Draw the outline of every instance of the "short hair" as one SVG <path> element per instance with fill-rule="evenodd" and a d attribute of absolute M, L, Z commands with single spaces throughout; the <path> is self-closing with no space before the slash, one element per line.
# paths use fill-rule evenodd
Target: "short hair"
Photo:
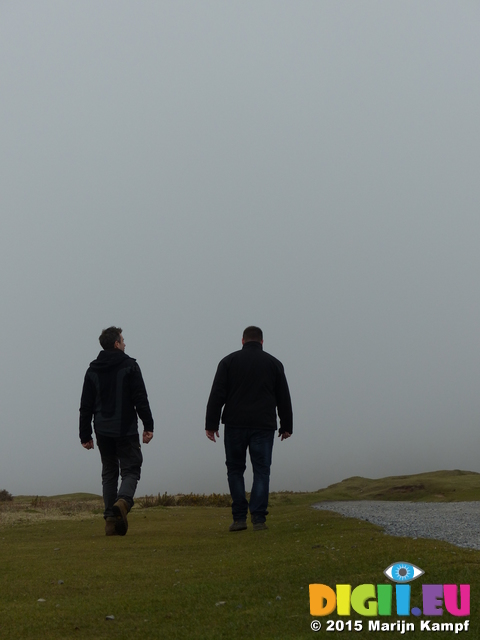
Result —
<path fill-rule="evenodd" d="M 243 334 L 243 338 L 244 342 L 254 341 L 259 342 L 263 342 L 263 334 L 262 330 L 258 327 L 254 326 L 249 326 L 244 330 Z"/>
<path fill-rule="evenodd" d="M 119 327 L 112 326 L 103 330 L 99 338 L 99 342 L 104 350 L 114 350 L 116 342 L 120 342 L 122 331 Z"/>

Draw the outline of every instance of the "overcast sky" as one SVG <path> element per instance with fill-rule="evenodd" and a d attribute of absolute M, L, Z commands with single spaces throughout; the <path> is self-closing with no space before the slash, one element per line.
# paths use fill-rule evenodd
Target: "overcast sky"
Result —
<path fill-rule="evenodd" d="M 155 419 L 155 438 L 144 450 L 145 464 L 137 494 L 228 491 L 222 439 L 214 445 L 204 435 L 205 406 L 219 359 L 240 347 L 243 328 L 253 323 L 264 329 L 264 348 L 284 363 L 294 406 L 294 437 L 274 444 L 272 490 L 314 490 L 354 475 L 373 477 L 458 468 L 479 472 L 480 428 L 480 177 L 480 5 L 477 1 L 407 0 L 376 1 L 276 0 L 232 1 L 85 0 L 81 2 L 0 0 L 0 286 L 1 314 L 0 409 L 1 413 L 0 488 L 15 494 L 56 494 L 76 491 L 101 492 L 99 453 L 82 449 L 78 436 L 78 409 L 85 368 L 98 355 L 100 330 L 113 324 L 123 328 L 127 354 L 139 360 Z"/>

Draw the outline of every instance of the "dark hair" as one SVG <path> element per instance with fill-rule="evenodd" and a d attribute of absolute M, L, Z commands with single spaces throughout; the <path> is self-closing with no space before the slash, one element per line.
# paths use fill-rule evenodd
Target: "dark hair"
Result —
<path fill-rule="evenodd" d="M 244 330 L 243 334 L 243 338 L 244 342 L 254 341 L 259 342 L 263 342 L 263 334 L 262 330 L 258 327 L 254 326 L 249 326 Z"/>
<path fill-rule="evenodd" d="M 116 341 L 120 342 L 122 332 L 122 328 L 112 326 L 103 330 L 99 338 L 99 342 L 104 350 L 114 350 Z"/>

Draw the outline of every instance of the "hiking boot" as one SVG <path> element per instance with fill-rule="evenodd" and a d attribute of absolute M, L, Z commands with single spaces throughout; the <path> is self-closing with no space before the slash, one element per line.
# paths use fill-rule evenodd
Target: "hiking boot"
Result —
<path fill-rule="evenodd" d="M 247 525 L 246 520 L 237 520 L 232 523 L 229 528 L 229 531 L 233 532 L 236 531 L 246 530 L 247 529 Z"/>
<path fill-rule="evenodd" d="M 128 523 L 127 519 L 128 507 L 127 502 L 123 499 L 119 498 L 115 503 L 112 508 L 113 512 L 115 515 L 115 528 L 116 534 L 122 536 L 126 535 L 128 528 Z"/>
<path fill-rule="evenodd" d="M 116 531 L 116 518 L 114 517 L 107 517 L 105 520 L 105 535 L 107 536 L 111 536 L 118 535 Z"/>
<path fill-rule="evenodd" d="M 267 525 L 266 522 L 256 522 L 258 523 L 253 523 L 253 531 L 269 530 Z"/>

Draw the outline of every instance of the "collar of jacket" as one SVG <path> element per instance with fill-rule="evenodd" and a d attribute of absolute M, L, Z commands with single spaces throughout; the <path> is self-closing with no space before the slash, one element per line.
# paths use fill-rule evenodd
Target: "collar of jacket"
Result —
<path fill-rule="evenodd" d="M 255 341 L 249 341 L 243 344 L 243 349 L 263 349 L 263 347 L 262 343 Z"/>
<path fill-rule="evenodd" d="M 103 370 L 116 367 L 120 364 L 119 363 L 126 359 L 132 359 L 126 354 L 122 351 L 117 349 L 111 350 L 104 350 L 99 352 L 97 359 L 91 362 L 90 365 L 93 369 L 99 369 Z"/>

